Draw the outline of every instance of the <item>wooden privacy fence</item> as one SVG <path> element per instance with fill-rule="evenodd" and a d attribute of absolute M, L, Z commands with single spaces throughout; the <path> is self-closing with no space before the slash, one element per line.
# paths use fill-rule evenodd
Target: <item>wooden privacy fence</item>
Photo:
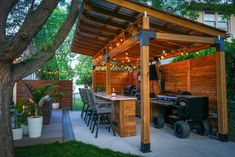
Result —
<path fill-rule="evenodd" d="M 60 104 L 61 108 L 67 110 L 71 110 L 72 108 L 72 101 L 73 85 L 71 80 L 62 81 L 44 80 L 25 80 L 25 82 L 29 83 L 34 87 L 38 87 L 42 86 L 46 84 L 53 84 L 55 89 L 62 90 L 66 93 L 66 97 L 65 95 L 60 101 Z M 24 81 L 19 81 L 18 80 L 16 89 L 17 91 L 16 93 L 17 101 L 21 98 L 29 98 L 30 96 L 29 92 L 28 91 L 23 82 Z"/>
<path fill-rule="evenodd" d="M 132 72 L 126 71 L 112 71 L 111 76 L 111 88 L 115 90 L 116 93 L 121 93 L 124 87 L 125 87 L 130 84 L 132 84 L 133 76 Z M 106 71 L 98 71 L 97 69 L 95 77 L 94 81 L 95 79 L 96 81 L 96 89 L 100 88 L 104 89 L 106 85 Z"/>

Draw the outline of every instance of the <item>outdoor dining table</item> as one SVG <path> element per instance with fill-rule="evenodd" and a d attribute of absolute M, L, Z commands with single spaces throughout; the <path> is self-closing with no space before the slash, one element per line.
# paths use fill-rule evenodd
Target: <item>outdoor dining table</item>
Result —
<path fill-rule="evenodd" d="M 119 95 L 112 96 L 105 93 L 95 93 L 95 95 L 99 98 L 104 99 L 110 101 L 112 101 L 114 105 L 114 110 L 112 115 L 112 119 L 115 123 L 116 121 L 115 130 L 121 137 L 134 136 L 136 135 L 136 114 L 135 103 L 136 99 L 135 97 L 131 97 Z"/>

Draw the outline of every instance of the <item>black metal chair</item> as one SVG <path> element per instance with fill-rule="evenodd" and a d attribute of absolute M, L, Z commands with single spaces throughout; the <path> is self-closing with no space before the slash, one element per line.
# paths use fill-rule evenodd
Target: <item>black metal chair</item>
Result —
<path fill-rule="evenodd" d="M 93 124 L 94 122 L 92 129 L 92 133 L 93 133 L 96 126 L 96 131 L 95 138 L 99 137 L 98 136 L 98 133 L 99 127 L 103 126 L 109 128 L 109 132 L 111 127 L 112 130 L 115 137 L 116 135 L 115 130 L 114 130 L 111 118 L 112 112 L 112 106 L 111 108 L 112 103 L 110 102 L 103 102 L 105 101 L 100 102 L 96 101 L 96 99 L 94 93 L 91 89 L 89 89 L 87 90 L 88 98 L 89 102 L 93 109 L 92 114 L 90 118 L 92 118 L 89 120 L 93 120 Z M 91 129 L 91 126 L 90 127 Z"/>

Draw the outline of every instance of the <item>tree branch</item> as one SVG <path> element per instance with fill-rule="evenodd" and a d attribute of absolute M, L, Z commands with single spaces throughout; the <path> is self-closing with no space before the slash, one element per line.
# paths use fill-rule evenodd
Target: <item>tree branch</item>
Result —
<path fill-rule="evenodd" d="M 50 49 L 46 50 L 42 50 L 38 53 L 33 56 L 28 62 L 24 63 L 14 64 L 13 67 L 13 79 L 16 81 L 21 79 L 31 74 L 42 66 L 55 55 L 55 52 L 63 42 L 69 33 L 73 26 L 73 25 L 75 22 L 78 15 L 79 11 L 80 0 L 72 0 L 71 4 L 71 8 L 69 13 L 66 18 L 64 22 L 61 26 L 57 33 L 55 34 L 52 46 Z"/>
<path fill-rule="evenodd" d="M 10 62 L 21 55 L 27 48 L 27 47 L 35 36 L 40 30 L 56 7 L 60 0 L 43 0 L 36 10 L 29 13 L 24 22 L 18 33 L 16 35 L 12 41 L 11 41 L 2 48 L 0 50 L 0 62 Z"/>
<path fill-rule="evenodd" d="M 4 42 L 6 35 L 6 24 L 7 18 L 9 13 L 17 3 L 20 0 L 7 0 L 9 1 L 4 0 L 0 0 L 0 45 Z"/>

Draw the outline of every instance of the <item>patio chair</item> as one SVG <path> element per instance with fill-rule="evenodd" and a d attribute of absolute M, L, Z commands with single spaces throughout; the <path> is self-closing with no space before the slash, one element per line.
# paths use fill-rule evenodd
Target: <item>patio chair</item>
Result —
<path fill-rule="evenodd" d="M 83 118 L 83 115 L 85 111 L 85 109 L 87 105 L 86 97 L 86 93 L 84 93 L 84 90 L 86 89 L 79 88 L 79 91 L 83 105 L 81 113 L 81 118 Z"/>
<path fill-rule="evenodd" d="M 100 126 L 103 126 L 108 128 L 110 132 L 110 128 L 112 128 L 113 134 L 115 137 L 116 135 L 116 134 L 112 124 L 111 116 L 112 112 L 112 108 L 111 107 L 112 103 L 111 102 L 107 102 L 101 101 L 103 102 L 97 102 L 93 91 L 90 89 L 87 90 L 87 91 L 89 102 L 93 108 L 93 111 L 91 117 L 91 121 L 93 118 L 94 122 L 92 129 L 92 133 L 93 133 L 96 126 L 96 131 L 95 138 L 99 137 L 98 136 L 98 131 Z"/>

